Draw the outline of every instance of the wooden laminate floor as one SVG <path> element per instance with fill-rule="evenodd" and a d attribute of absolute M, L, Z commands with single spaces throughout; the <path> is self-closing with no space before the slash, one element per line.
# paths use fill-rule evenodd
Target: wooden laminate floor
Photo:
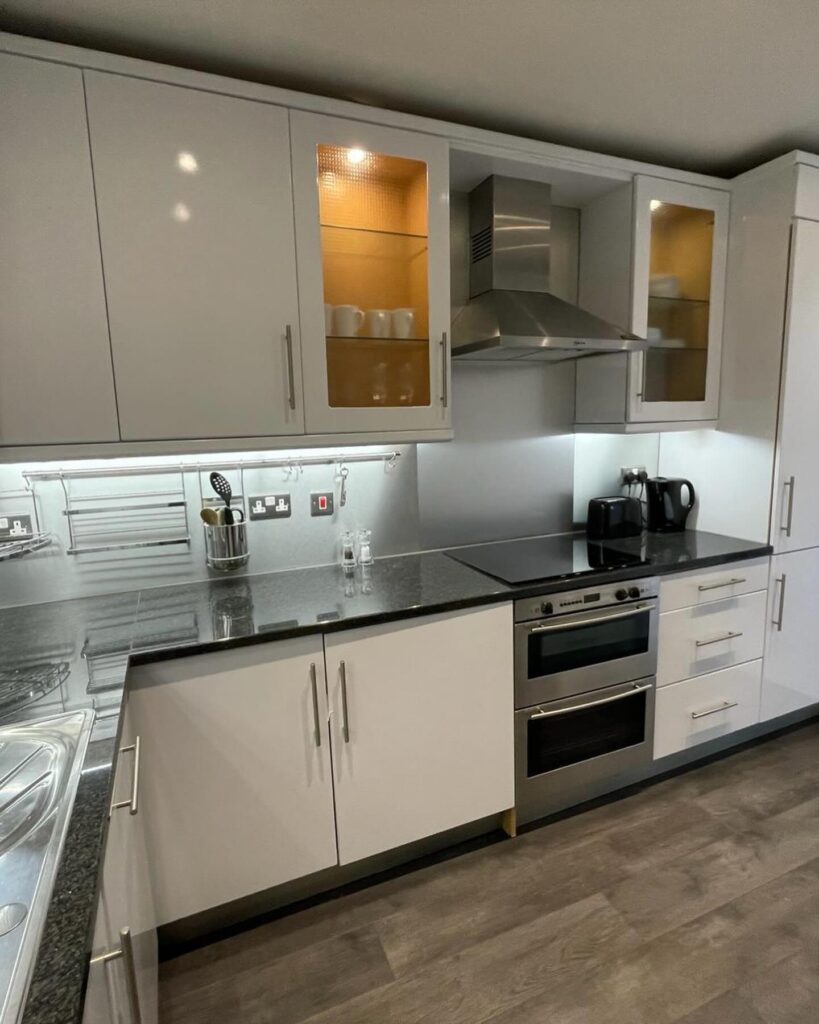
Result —
<path fill-rule="evenodd" d="M 161 1024 L 298 1024 L 702 1024 L 816 1024 L 819 1020 L 819 724 L 813 724 L 650 787 L 628 797 L 497 844 L 390 879 L 255 928 L 161 965 Z"/>

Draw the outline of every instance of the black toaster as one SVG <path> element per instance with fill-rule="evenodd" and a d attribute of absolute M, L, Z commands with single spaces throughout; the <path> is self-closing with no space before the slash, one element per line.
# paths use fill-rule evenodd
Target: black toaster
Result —
<path fill-rule="evenodd" d="M 638 536 L 642 533 L 642 503 L 637 497 L 611 496 L 590 499 L 588 507 L 587 530 L 588 539 L 595 540 L 617 539 Z"/>

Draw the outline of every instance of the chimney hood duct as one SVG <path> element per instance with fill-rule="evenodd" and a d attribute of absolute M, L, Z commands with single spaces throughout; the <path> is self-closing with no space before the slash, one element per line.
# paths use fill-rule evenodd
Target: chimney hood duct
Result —
<path fill-rule="evenodd" d="M 539 362 L 572 359 L 588 355 L 646 349 L 649 343 L 549 293 L 551 214 L 551 188 L 548 184 L 500 176 L 490 176 L 474 189 L 469 195 L 470 275 L 470 302 L 455 316 L 452 326 L 452 351 L 455 358 L 488 362 L 526 359 Z"/>

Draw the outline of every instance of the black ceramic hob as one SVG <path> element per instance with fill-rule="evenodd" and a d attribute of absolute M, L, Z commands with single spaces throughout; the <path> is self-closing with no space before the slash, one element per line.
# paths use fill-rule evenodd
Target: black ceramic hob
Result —
<path fill-rule="evenodd" d="M 611 542 L 588 541 L 585 532 L 483 544 L 446 551 L 449 557 L 509 584 L 520 584 L 576 577 L 607 570 L 619 569 L 649 564 L 640 549 L 629 551 L 613 547 Z"/>

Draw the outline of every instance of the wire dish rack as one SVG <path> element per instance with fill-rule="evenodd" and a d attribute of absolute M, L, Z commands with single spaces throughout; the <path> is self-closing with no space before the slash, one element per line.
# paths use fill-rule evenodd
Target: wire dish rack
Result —
<path fill-rule="evenodd" d="M 0 561 L 2 561 L 32 553 L 51 544 L 53 539 L 52 535 L 47 533 L 37 533 L 28 537 L 10 541 L 4 540 L 0 542 Z"/>
<path fill-rule="evenodd" d="M 67 661 L 49 662 L 0 670 L 0 720 L 7 718 L 52 692 L 63 684 L 70 674 L 70 666 Z"/>
<path fill-rule="evenodd" d="M 4 533 L 0 538 L 0 561 L 23 556 L 37 551 L 51 544 L 53 540 L 52 534 L 42 530 L 40 524 L 38 503 L 31 487 L 17 490 L 0 492 L 0 509 L 5 510 L 2 519 L 4 523 L 15 518 L 22 501 L 26 503 L 25 515 L 30 517 L 31 529 L 16 536 L 11 533 Z M 8 506 L 15 511 L 10 516 L 5 511 Z"/>

